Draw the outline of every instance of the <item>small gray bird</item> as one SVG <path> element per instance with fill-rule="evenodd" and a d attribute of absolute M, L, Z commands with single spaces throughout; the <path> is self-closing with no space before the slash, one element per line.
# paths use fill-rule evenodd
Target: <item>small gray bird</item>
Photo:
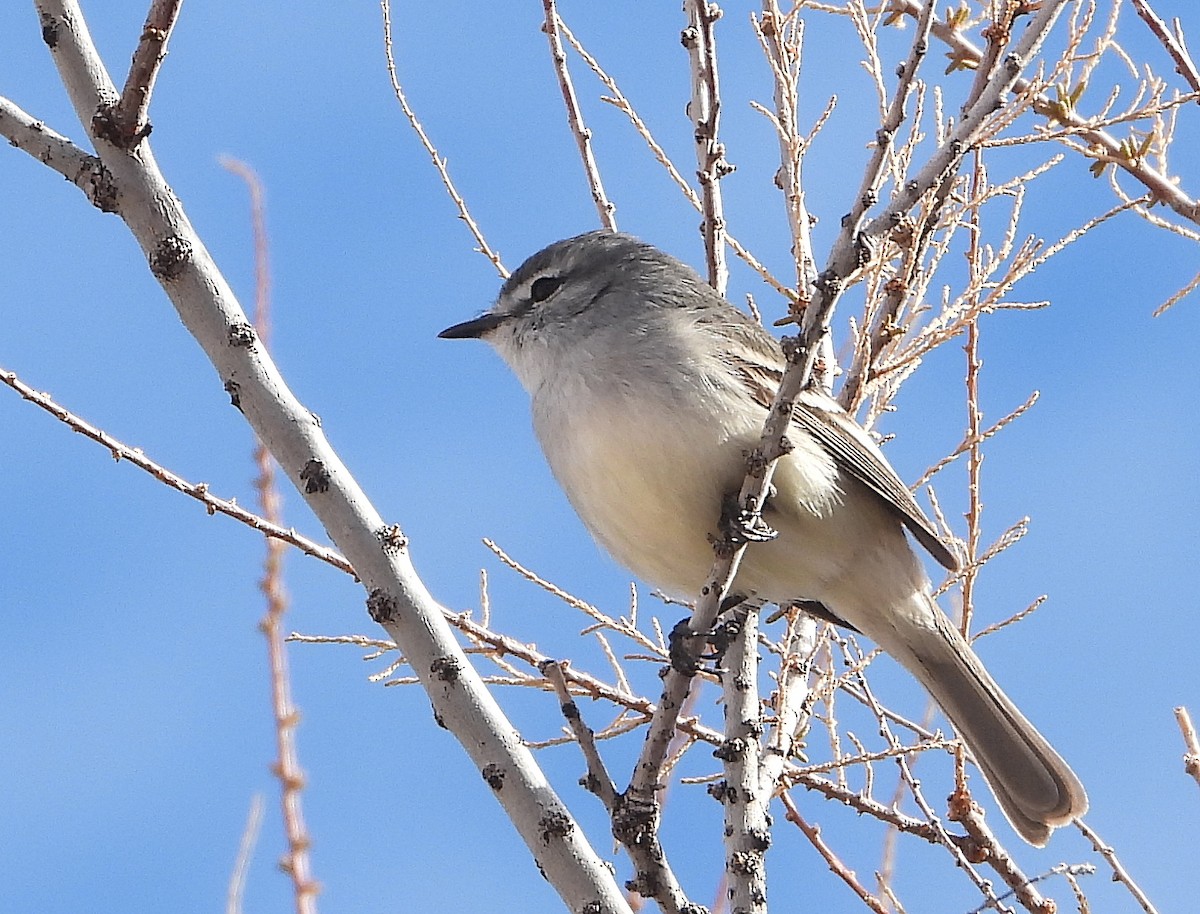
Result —
<path fill-rule="evenodd" d="M 441 338 L 481 338 L 493 345 L 530 394 L 535 431 L 554 474 L 590 532 L 609 553 L 638 576 L 673 595 L 695 598 L 714 560 L 710 537 L 717 534 L 724 501 L 739 490 L 746 471 L 745 454 L 756 445 L 785 364 L 779 343 L 763 328 L 728 303 L 685 264 L 627 234 L 596 231 L 558 242 L 533 255 L 505 282 L 493 307 L 482 316 L 442 331 Z M 976 760 L 1010 822 L 1028 842 L 1042 847 L 1053 829 L 1085 813 L 1087 797 L 1076 775 L 998 686 L 964 638 L 933 601 L 928 578 L 904 534 L 905 528 L 940 564 L 953 571 L 958 562 L 867 433 L 824 393 L 811 389 L 802 393 L 788 433 L 794 449 L 779 461 L 764 518 L 779 536 L 748 548 L 734 582 L 735 593 L 763 602 L 807 605 L 867 635 L 917 678 L 939 704 Z"/>

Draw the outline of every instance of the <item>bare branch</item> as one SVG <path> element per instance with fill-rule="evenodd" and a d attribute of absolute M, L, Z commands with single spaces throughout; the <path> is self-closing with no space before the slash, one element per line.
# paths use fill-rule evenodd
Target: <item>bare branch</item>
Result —
<path fill-rule="evenodd" d="M 429 138 L 408 101 L 399 81 L 393 53 L 393 38 L 390 0 L 381 0 L 384 30 L 384 46 L 389 76 L 394 94 L 406 118 L 426 150 L 458 212 L 460 218 L 466 225 L 477 244 L 476 250 L 490 260 L 501 277 L 507 279 L 509 275 L 498 254 L 487 243 L 481 230 L 468 211 L 465 201 L 458 192 L 449 174 L 446 158 L 442 156 Z"/>
<path fill-rule="evenodd" d="M 866 906 L 877 914 L 890 914 L 886 905 L 879 899 L 870 893 L 861 883 L 854 872 L 842 861 L 821 836 L 819 826 L 809 824 L 803 817 L 789 794 L 782 794 L 781 799 L 787 811 L 787 820 L 797 825 L 825 860 L 832 872 L 844 881 Z"/>
<path fill-rule="evenodd" d="M 561 22 L 555 0 L 542 0 L 546 18 L 542 31 L 548 36 L 555 71 L 563 97 L 570 126 L 578 147 L 593 200 L 596 205 L 601 224 L 610 231 L 616 231 L 615 206 L 607 198 L 591 146 L 591 133 L 585 125 L 568 69 L 566 55 L 562 45 L 560 30 Z"/>
<path fill-rule="evenodd" d="M 103 212 L 115 212 L 117 208 L 117 195 L 109 174 L 98 157 L 90 155 L 70 141 L 30 115 L 6 98 L 0 97 L 0 133 L 14 146 L 22 150 L 60 174 L 80 189 L 91 203 Z"/>
<path fill-rule="evenodd" d="M 688 111 L 694 126 L 694 137 L 698 167 L 697 176 L 701 189 L 703 222 L 701 228 L 704 238 L 709 285 L 725 295 L 728 279 L 728 270 L 725 259 L 725 221 L 719 181 L 734 169 L 725 159 L 725 147 L 719 140 L 720 111 L 721 105 L 716 54 L 715 24 L 722 14 L 718 6 L 705 0 L 684 0 L 683 7 L 689 22 L 680 39 L 688 52 L 692 79 L 692 95 Z"/>
<path fill-rule="evenodd" d="M 766 0 L 761 22 L 752 16 L 751 23 L 767 57 L 773 73 L 775 110 L 773 115 L 760 108 L 774 123 L 779 140 L 781 165 L 775 181 L 785 195 L 785 202 L 792 239 L 792 253 L 796 268 L 798 296 L 790 304 L 795 305 L 810 302 L 817 271 L 811 236 L 811 218 L 805 202 L 802 178 L 803 156 L 811 142 L 811 137 L 802 137 L 798 128 L 799 83 L 803 38 L 803 21 L 796 15 L 798 10 L 785 17 L 774 0 Z M 835 100 L 830 101 L 825 117 L 832 111 Z"/>
<path fill-rule="evenodd" d="M 736 609 L 720 624 L 731 642 L 724 654 L 728 669 L 722 680 L 725 709 L 725 730 L 723 744 L 715 753 L 723 762 L 725 779 L 717 795 L 724 807 L 726 869 L 730 910 L 758 914 L 766 913 L 766 851 L 770 844 L 768 805 L 772 792 L 760 790 L 761 738 L 763 727 L 758 687 L 758 607 L 749 606 Z"/>
<path fill-rule="evenodd" d="M 1083 833 L 1096 851 L 1105 859 L 1113 873 L 1112 880 L 1124 885 L 1146 914 L 1158 914 L 1157 910 L 1143 891 L 1127 872 L 1117 856 L 1114 848 L 1102 840 L 1098 834 L 1081 819 L 1075 819 L 1072 824 Z"/>
<path fill-rule="evenodd" d="M 476 673 L 412 565 L 403 536 L 395 535 L 345 468 L 313 416 L 291 393 L 157 166 L 148 142 L 142 141 L 134 155 L 102 142 L 96 148 L 122 195 L 122 215 L 147 258 L 152 271 L 250 423 L 337 544 L 352 561 L 366 588 L 368 613 L 400 644 L 427 692 L 440 722 L 452 731 L 491 784 L 497 785 L 496 772 L 504 772 L 495 794 L 548 880 L 570 906 L 594 905 L 597 911 L 625 912 L 630 910 L 613 877 L 558 797 Z M 116 92 L 95 48 L 76 0 L 37 0 L 43 32 L 79 119 L 89 130 L 94 112 L 115 102 Z"/>
<path fill-rule="evenodd" d="M 1200 223 L 1200 202 L 1189 196 L 1167 175 L 1150 165 L 1144 156 L 1131 156 L 1121 142 L 1103 130 L 1093 128 L 1087 119 L 1057 103 L 1028 79 L 1018 79 L 1012 85 L 1012 92 L 1028 97 L 1034 112 L 1053 118 L 1076 131 L 1103 161 L 1110 162 L 1144 185 L 1155 200 L 1166 204 L 1179 215 L 1190 222 Z M 933 30 L 934 35 L 951 47 L 955 59 L 976 66 L 983 54 L 962 32 L 943 23 L 936 23 Z M 924 10 L 919 0 L 891 0 L 893 9 L 915 18 Z M 1043 4 L 1043 11 L 1049 7 Z"/>
<path fill-rule="evenodd" d="M 191 483 L 147 457 L 140 449 L 132 448 L 74 414 L 58 404 L 46 394 L 35 390 L 20 380 L 15 373 L 0 369 L 0 380 L 28 401 L 50 413 L 75 431 L 107 448 L 116 461 L 125 460 L 143 470 L 170 487 L 203 503 L 210 514 L 221 513 L 247 525 L 258 532 L 291 544 L 305 553 L 354 576 L 354 569 L 345 558 L 335 551 L 299 534 L 295 530 L 283 528 L 239 506 L 235 500 L 218 498 L 210 492 L 207 483 Z"/>
<path fill-rule="evenodd" d="M 560 709 L 586 761 L 588 774 L 582 785 L 597 796 L 610 813 L 614 811 L 619 800 L 614 784 L 600 755 L 596 744 L 594 732 L 583 719 L 582 714 L 570 692 L 563 671 L 569 664 L 562 661 L 546 661 L 539 665 L 539 670 L 553 686 L 560 703 Z"/>
<path fill-rule="evenodd" d="M 666 169 L 671 180 L 678 186 L 694 209 L 702 213 L 704 208 L 701 198 L 677 169 L 613 78 L 583 46 L 565 23 L 560 18 L 559 27 L 562 35 L 612 94 L 608 97 L 601 96 L 601 100 L 612 105 L 626 115 L 635 130 L 647 145 L 657 161 Z M 772 275 L 768 269 L 747 249 L 726 231 L 724 235 L 725 243 L 769 285 L 790 300 L 795 298 L 795 291 L 788 288 Z"/>
<path fill-rule="evenodd" d="M 291 878 L 297 914 L 316 914 L 319 884 L 313 876 L 310 852 L 312 841 L 303 817 L 302 792 L 306 782 L 299 760 L 297 733 L 300 715 L 293 702 L 283 627 L 289 603 L 281 578 L 286 545 L 278 539 L 267 537 L 263 576 L 259 585 L 267 603 L 267 611 L 259 626 L 267 643 L 277 756 L 273 771 L 280 783 L 282 819 L 287 840 L 287 851 L 280 868 Z M 226 158 L 221 163 L 245 182 L 250 195 L 254 244 L 256 284 L 253 326 L 265 346 L 270 338 L 270 277 L 263 187 L 256 173 L 246 163 Z M 282 501 L 276 485 L 273 461 L 267 448 L 259 440 L 254 450 L 254 461 L 259 473 L 254 482 L 262 514 L 270 523 L 280 526 L 282 522 Z"/>
<path fill-rule="evenodd" d="M 182 0 L 153 0 L 145 22 L 140 40 L 133 56 L 130 70 L 119 100 L 109 113 L 98 112 L 97 117 L 107 121 L 101 129 L 107 139 L 124 149 L 132 149 L 151 132 L 148 111 L 155 82 L 162 64 L 167 54 L 167 43 L 178 17 Z"/>
<path fill-rule="evenodd" d="M 1159 40 L 1175 62 L 1177 73 L 1184 78 L 1195 92 L 1200 92 L 1200 74 L 1185 44 L 1178 19 L 1175 20 L 1174 34 L 1150 6 L 1147 0 L 1131 0 L 1138 15 L 1147 25 Z"/>
<path fill-rule="evenodd" d="M 264 804 L 261 794 L 254 794 L 243 832 L 227 892 L 225 914 L 243 914 L 244 888 L 249 867 L 259 835 L 263 816 Z"/>

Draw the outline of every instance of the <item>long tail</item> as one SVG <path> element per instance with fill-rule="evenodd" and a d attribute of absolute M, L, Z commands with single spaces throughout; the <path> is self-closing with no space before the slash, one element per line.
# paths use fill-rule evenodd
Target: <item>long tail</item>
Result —
<path fill-rule="evenodd" d="M 890 620 L 889 631 L 873 637 L 923 684 L 948 718 L 969 749 L 1008 819 L 1024 839 L 1038 847 L 1046 845 L 1052 830 L 1084 814 L 1088 806 L 1087 794 L 1074 772 L 999 687 L 964 638 L 926 594 L 918 593 L 909 598 L 923 606 L 910 606 Z"/>

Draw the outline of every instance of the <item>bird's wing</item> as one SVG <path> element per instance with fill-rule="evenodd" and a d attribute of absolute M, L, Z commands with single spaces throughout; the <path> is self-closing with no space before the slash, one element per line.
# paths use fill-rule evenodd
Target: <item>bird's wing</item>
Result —
<path fill-rule="evenodd" d="M 808 389 L 799 394 L 792 421 L 815 440 L 833 456 L 838 466 L 884 500 L 923 547 L 945 568 L 954 572 L 960 567 L 957 557 L 940 537 L 907 488 L 888 463 L 882 452 L 866 431 L 853 420 L 838 403 L 818 390 Z M 768 409 L 779 386 L 785 359 L 776 340 L 759 325 L 731 307 L 734 317 L 727 312 L 709 328 L 725 338 L 722 359 L 755 401 Z"/>
<path fill-rule="evenodd" d="M 944 567 L 951 571 L 959 570 L 959 560 L 940 537 L 907 488 L 895 473 L 874 441 L 837 403 L 822 393 L 811 389 L 801 392 L 792 419 L 832 454 L 839 465 L 886 501 L 921 545 Z"/>

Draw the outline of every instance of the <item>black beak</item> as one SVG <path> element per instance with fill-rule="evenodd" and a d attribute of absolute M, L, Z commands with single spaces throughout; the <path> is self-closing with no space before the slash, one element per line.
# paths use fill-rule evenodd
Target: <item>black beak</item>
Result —
<path fill-rule="evenodd" d="M 489 313 L 474 319 L 454 325 L 440 332 L 437 337 L 445 339 L 476 339 L 484 336 L 499 326 L 503 321 L 503 317 Z"/>

